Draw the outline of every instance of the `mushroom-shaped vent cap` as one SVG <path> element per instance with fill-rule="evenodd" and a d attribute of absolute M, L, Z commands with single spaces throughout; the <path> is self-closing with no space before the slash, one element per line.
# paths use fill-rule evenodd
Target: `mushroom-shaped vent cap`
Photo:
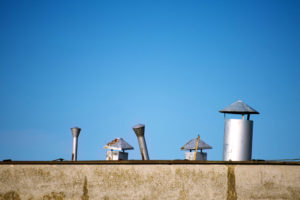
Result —
<path fill-rule="evenodd" d="M 252 108 L 242 101 L 240 100 L 239 100 L 235 102 L 229 106 L 219 111 L 219 112 L 223 113 L 240 114 L 259 114 L 259 112 Z"/>
<path fill-rule="evenodd" d="M 193 139 L 187 142 L 181 149 L 182 150 L 195 150 L 196 148 L 197 142 L 197 138 L 196 138 L 194 139 Z M 196 149 L 212 149 L 212 147 L 200 139 L 199 138 L 198 148 Z"/>
<path fill-rule="evenodd" d="M 120 150 L 120 151 L 125 150 L 130 150 L 134 149 L 131 145 L 126 142 L 123 138 L 117 138 L 113 140 L 104 146 L 105 149 Z"/>

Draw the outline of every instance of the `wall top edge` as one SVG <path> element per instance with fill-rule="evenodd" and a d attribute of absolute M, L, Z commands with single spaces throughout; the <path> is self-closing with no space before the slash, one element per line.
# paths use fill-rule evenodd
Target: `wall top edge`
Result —
<path fill-rule="evenodd" d="M 118 161 L 96 160 L 88 160 L 86 161 L 0 161 L 0 165 L 299 165 L 300 167 L 300 162 L 292 161 L 260 161 L 262 160 L 256 161 L 201 161 L 179 160 L 130 160 Z"/>

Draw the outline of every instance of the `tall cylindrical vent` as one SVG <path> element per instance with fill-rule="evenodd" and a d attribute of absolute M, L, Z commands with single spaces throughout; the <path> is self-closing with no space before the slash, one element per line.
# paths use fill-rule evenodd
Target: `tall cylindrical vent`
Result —
<path fill-rule="evenodd" d="M 240 100 L 239 100 L 224 109 L 223 109 L 218 112 L 224 113 L 225 120 L 224 135 L 223 158 L 224 161 L 246 161 L 251 160 L 252 152 L 252 145 L 253 125 L 253 121 L 249 119 L 251 114 L 259 114 L 259 112 L 255 110 Z M 241 115 L 241 119 L 226 119 L 226 114 Z M 247 119 L 245 119 L 245 115 L 247 115 Z"/>
<path fill-rule="evenodd" d="M 134 126 L 133 129 L 138 139 L 138 141 L 141 153 L 142 159 L 143 160 L 149 160 L 148 150 L 147 149 L 146 143 L 144 135 L 145 129 L 145 125 L 141 124 L 138 124 Z"/>
<path fill-rule="evenodd" d="M 71 130 L 73 137 L 73 146 L 72 157 L 72 161 L 77 161 L 77 155 L 78 143 L 78 139 L 81 129 L 77 127 L 73 127 L 75 128 L 71 128 Z"/>
<path fill-rule="evenodd" d="M 224 138 L 223 159 L 225 161 L 246 161 L 251 160 L 252 148 L 253 123 L 253 121 L 251 120 L 235 119 L 225 119 Z"/>

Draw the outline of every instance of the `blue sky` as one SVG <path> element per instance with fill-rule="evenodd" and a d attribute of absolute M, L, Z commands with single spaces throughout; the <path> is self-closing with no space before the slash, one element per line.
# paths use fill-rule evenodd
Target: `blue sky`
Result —
<path fill-rule="evenodd" d="M 209 160 L 222 160 L 224 119 L 219 110 L 240 99 L 261 113 L 252 117 L 254 121 L 253 152 L 253 159 L 267 159 L 300 158 L 299 142 L 300 138 L 299 126 L 300 118 L 300 1 L 130 1 L 0 1 L 0 2 L 0 159 L 27 160 L 52 160 L 58 158 L 71 159 L 72 144 L 71 127 L 78 126 L 83 129 L 79 137 L 78 160 L 105 160 L 104 145 L 117 137 L 122 137 L 136 149 L 129 152 L 129 159 L 141 159 L 137 139 L 131 127 L 138 123 L 144 123 L 146 127 L 146 138 L 150 159 L 184 159 L 184 153 L 180 149 L 187 141 L 200 135 L 201 139 L 214 148 L 207 151 Z"/>

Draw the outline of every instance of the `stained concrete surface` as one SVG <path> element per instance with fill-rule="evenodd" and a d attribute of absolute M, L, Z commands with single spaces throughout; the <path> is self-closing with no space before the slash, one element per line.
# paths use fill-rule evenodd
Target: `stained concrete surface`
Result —
<path fill-rule="evenodd" d="M 87 165 L 78 165 L 74 164 L 68 165 L 29 165 L 8 164 L 6 165 L 0 165 L 0 200 L 82 200 L 103 199 L 107 200 L 122 199 L 139 199 L 143 200 L 162 199 L 186 199 L 190 200 L 197 199 L 228 199 L 232 200 L 237 199 L 300 199 L 300 165 L 216 165 L 186 165 L 182 164 L 176 165 L 162 165 L 158 164 L 142 165 Z"/>

